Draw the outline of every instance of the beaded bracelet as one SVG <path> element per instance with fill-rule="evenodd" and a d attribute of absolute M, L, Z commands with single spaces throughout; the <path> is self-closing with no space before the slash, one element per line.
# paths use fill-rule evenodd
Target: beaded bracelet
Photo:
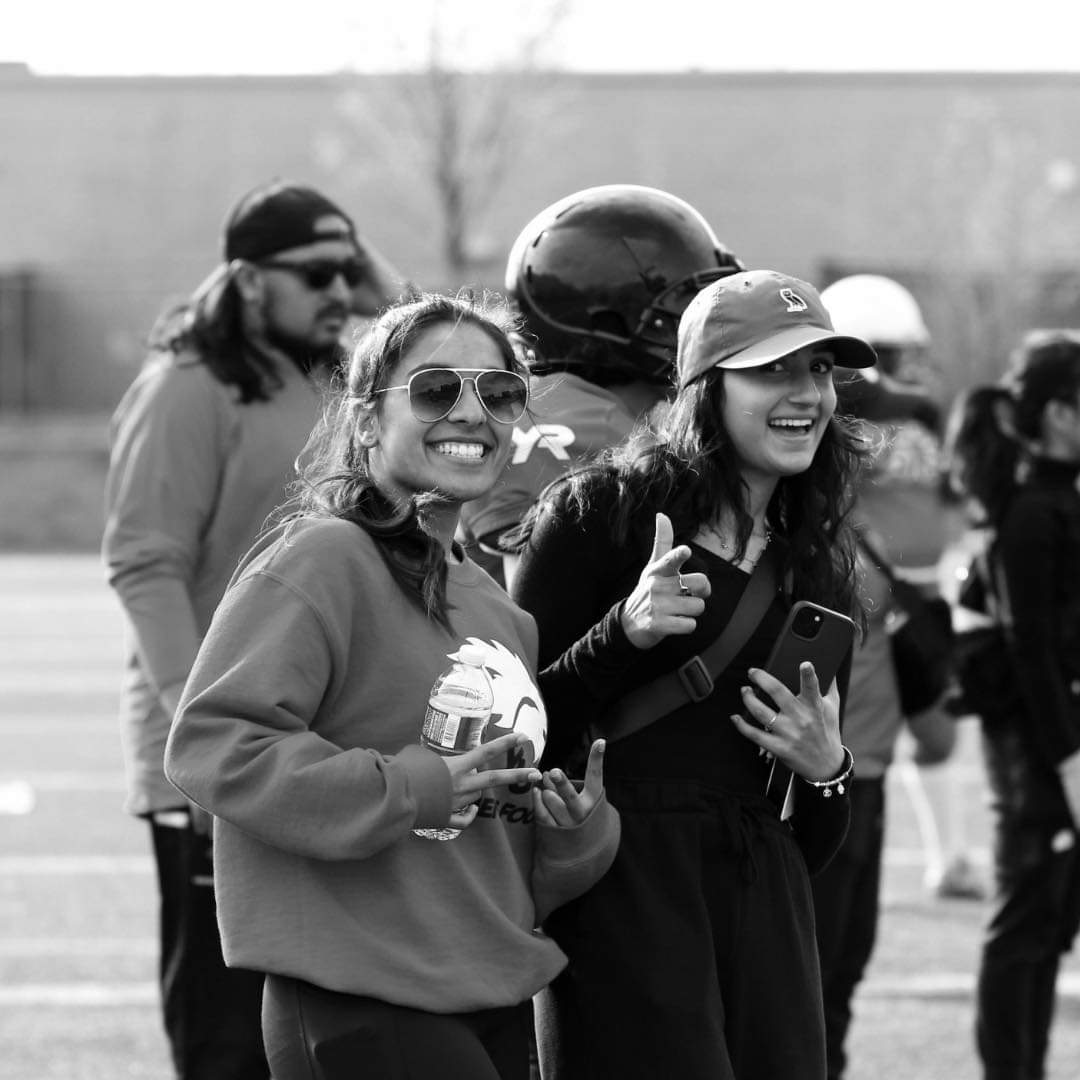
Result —
<path fill-rule="evenodd" d="M 839 795 L 845 794 L 845 784 L 853 774 L 854 762 L 852 753 L 846 746 L 842 746 L 844 756 L 841 769 L 837 776 L 827 781 L 813 781 L 803 778 L 804 782 L 820 790 L 823 798 L 830 798 L 833 794 L 834 788 Z"/>

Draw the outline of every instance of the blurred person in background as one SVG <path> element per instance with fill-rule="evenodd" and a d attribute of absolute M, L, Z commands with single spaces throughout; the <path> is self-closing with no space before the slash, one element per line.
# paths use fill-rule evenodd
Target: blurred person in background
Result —
<path fill-rule="evenodd" d="M 346 376 L 328 403 L 295 509 L 250 552 L 219 606 L 188 680 L 165 754 L 168 776 L 214 816 L 215 867 L 224 950 L 229 963 L 267 972 L 262 1022 L 274 1080 L 526 1080 L 532 997 L 566 965 L 562 950 L 535 927 L 554 907 L 583 893 L 608 868 L 618 843 L 619 819 L 603 796 L 602 742 L 593 742 L 581 791 L 564 776 L 544 778 L 524 754 L 543 752 L 547 716 L 536 684 L 537 625 L 453 541 L 461 505 L 494 484 L 510 452 L 512 427 L 528 405 L 528 383 L 508 337 L 510 314 L 502 304 L 432 295 L 387 310 L 358 344 Z M 479 714 L 455 716 L 453 701 L 431 693 L 450 660 L 470 656 L 478 677 L 493 692 Z"/>
<path fill-rule="evenodd" d="M 848 1064 L 845 1044 L 852 1017 L 852 1001 L 873 953 L 877 933 L 886 812 L 886 773 L 893 760 L 896 743 L 907 722 L 920 762 L 941 761 L 952 750 L 952 718 L 942 712 L 928 712 L 908 719 L 903 714 L 887 624 L 895 612 L 889 581 L 860 546 L 857 550 L 859 593 L 866 615 L 865 630 L 855 646 L 844 712 L 843 738 L 859 766 L 850 786 L 851 825 L 834 859 L 811 880 L 823 990 L 827 1059 L 827 1080 L 841 1080 Z M 875 550 L 884 547 L 879 537 L 870 535 Z"/>
<path fill-rule="evenodd" d="M 519 345 L 533 376 L 530 412 L 514 430 L 514 450 L 509 466 L 489 495 L 463 508 L 463 535 L 491 572 L 508 582 L 518 557 L 499 548 L 499 538 L 518 525 L 543 487 L 589 457 L 624 440 L 638 420 L 670 395 L 678 319 L 690 300 L 706 283 L 743 268 L 696 209 L 668 192 L 638 185 L 612 184 L 577 191 L 549 205 L 524 226 L 511 249 L 506 270 L 506 290 L 525 321 Z"/>
<path fill-rule="evenodd" d="M 952 475 L 962 494 L 979 507 L 990 537 L 983 566 L 987 608 L 1002 624 L 1005 659 L 1017 696 L 1000 691 L 1001 711 L 984 710 L 982 732 L 995 816 L 995 897 L 983 944 L 977 985 L 976 1040 L 986 1080 L 1027 1080 L 1044 1077 L 1061 957 L 1070 950 L 1080 926 L 1080 591 L 1080 332 L 1065 330 L 1033 333 L 1020 344 L 1004 384 L 976 388 L 956 403 Z M 987 677 L 1000 678 L 1000 658 Z"/>
<path fill-rule="evenodd" d="M 112 416 L 103 554 L 108 577 L 126 616 L 128 655 L 120 704 L 128 792 L 125 808 L 150 825 L 160 893 L 160 976 L 164 1021 L 177 1074 L 183 1080 L 254 1080 L 269 1075 L 261 1044 L 259 1016 L 262 975 L 225 969 L 217 930 L 208 824 L 165 779 L 162 760 L 169 728 L 197 649 L 232 573 L 294 478 L 294 464 L 318 419 L 321 395 L 330 373 L 345 355 L 340 340 L 352 314 L 372 315 L 402 288 L 395 270 L 358 236 L 350 217 L 324 195 L 308 187 L 276 180 L 250 191 L 235 204 L 224 225 L 223 261 L 186 303 L 166 313 L 151 332 L 151 355 Z"/>
<path fill-rule="evenodd" d="M 838 330 L 869 340 L 880 360 L 877 368 L 854 374 L 840 385 L 840 409 L 871 426 L 878 448 L 859 488 L 857 518 L 875 538 L 880 552 L 899 576 L 933 594 L 941 589 L 943 556 L 963 531 L 961 518 L 946 495 L 941 442 L 942 414 L 928 389 L 930 336 L 917 301 L 907 289 L 888 277 L 860 273 L 837 280 L 822 291 L 822 297 Z M 923 847 L 926 888 L 937 896 L 979 900 L 986 891 L 968 850 L 964 791 L 943 739 L 947 725 L 943 702 L 923 716 L 908 718 L 916 735 L 914 759 L 899 762 L 897 768 L 916 815 Z"/>

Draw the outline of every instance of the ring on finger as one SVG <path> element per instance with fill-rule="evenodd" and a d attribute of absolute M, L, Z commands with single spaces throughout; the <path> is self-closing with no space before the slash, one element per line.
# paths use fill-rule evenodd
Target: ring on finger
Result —
<path fill-rule="evenodd" d="M 679 595 L 684 597 L 692 595 L 691 590 L 684 580 L 680 572 L 678 576 Z"/>
<path fill-rule="evenodd" d="M 764 727 L 764 733 L 771 734 L 774 726 L 780 714 L 780 713 L 776 711 Z"/>

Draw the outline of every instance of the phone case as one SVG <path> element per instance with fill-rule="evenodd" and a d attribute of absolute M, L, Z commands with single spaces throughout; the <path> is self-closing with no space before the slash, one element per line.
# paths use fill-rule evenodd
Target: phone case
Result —
<path fill-rule="evenodd" d="M 828 690 L 853 642 L 856 624 L 846 615 L 807 601 L 799 601 L 794 604 L 763 668 L 782 682 L 788 689 L 797 694 L 800 688 L 799 665 L 806 660 L 813 663 L 823 694 Z"/>
<path fill-rule="evenodd" d="M 797 695 L 801 686 L 799 667 L 805 661 L 813 662 L 823 695 L 828 690 L 853 643 L 855 626 L 853 621 L 843 614 L 807 601 L 799 601 L 794 604 L 763 668 Z M 793 775 L 788 768 L 775 759 L 766 784 L 766 796 L 775 801 L 780 809 L 781 820 L 786 820 L 793 811 Z M 757 695 L 775 708 L 775 704 L 762 691 L 756 690 Z"/>

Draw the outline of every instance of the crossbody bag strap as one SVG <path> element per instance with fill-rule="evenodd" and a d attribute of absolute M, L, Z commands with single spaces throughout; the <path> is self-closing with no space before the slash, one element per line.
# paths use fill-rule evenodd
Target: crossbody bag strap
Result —
<path fill-rule="evenodd" d="M 695 654 L 677 668 L 634 690 L 616 701 L 596 727 L 595 734 L 610 741 L 622 739 L 686 704 L 703 700 L 711 694 L 715 680 L 738 653 L 759 624 L 776 594 L 778 577 L 774 548 L 771 544 L 762 554 L 727 624 L 715 640 L 699 654 Z"/>

